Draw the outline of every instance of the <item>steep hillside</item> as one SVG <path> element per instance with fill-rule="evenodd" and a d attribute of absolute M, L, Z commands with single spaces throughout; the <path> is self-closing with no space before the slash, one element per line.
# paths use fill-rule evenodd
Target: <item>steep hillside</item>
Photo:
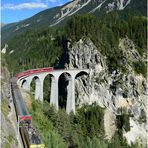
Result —
<path fill-rule="evenodd" d="M 128 11 L 132 11 L 133 13 L 137 13 L 137 15 L 145 15 L 146 17 L 146 0 L 140 0 L 142 1 L 136 0 L 75 0 L 73 1 L 68 3 L 62 6 L 57 7 L 49 9 L 48 9 L 37 14 L 32 17 L 19 22 L 6 25 L 2 27 L 2 45 L 4 45 L 3 43 L 5 43 L 11 38 L 15 35 L 25 31 L 31 28 L 40 28 L 56 26 L 60 26 L 61 24 L 65 24 L 65 23 L 72 15 L 79 14 L 84 14 L 88 13 L 93 14 L 98 17 L 100 17 L 105 14 L 112 11 L 116 10 L 120 12 L 125 15 L 126 15 Z"/>
<path fill-rule="evenodd" d="M 5 46 L 6 55 L 10 71 L 14 73 L 17 73 L 26 69 L 39 67 L 50 66 L 52 65 L 60 67 L 62 66 L 62 62 L 58 63 L 60 58 L 65 51 L 67 47 L 66 46 L 68 39 L 72 42 L 78 41 L 80 39 L 84 36 L 89 36 L 96 45 L 103 55 L 107 57 L 107 62 L 109 67 L 109 71 L 113 72 L 113 70 L 118 68 L 123 71 L 125 70 L 125 66 L 123 66 L 123 63 L 119 62 L 121 58 L 121 54 L 119 53 L 118 46 L 119 38 L 128 36 L 136 44 L 138 53 L 143 56 L 143 59 L 146 58 L 146 19 L 143 17 L 136 17 L 138 16 L 129 17 L 127 21 L 120 18 L 118 13 L 114 12 L 105 16 L 102 20 L 98 21 L 94 16 L 90 15 L 86 15 L 82 17 L 78 16 L 73 17 L 62 30 L 56 30 L 50 29 L 38 30 L 34 29 L 20 35 L 15 36 L 15 37 L 7 43 L 9 44 Z M 131 65 L 137 69 L 138 73 L 145 75 L 145 71 L 138 69 L 140 65 L 136 67 L 136 63 L 132 62 Z M 66 57 L 61 58 L 66 60 Z"/>
<path fill-rule="evenodd" d="M 12 40 L 10 40 L 6 46 L 1 50 L 6 52 L 5 56 L 8 62 L 8 66 L 10 70 L 11 74 L 17 74 L 18 72 L 33 68 L 46 67 L 54 65 L 59 59 L 63 52 L 65 41 L 66 40 L 60 31 L 58 34 L 58 32 L 50 30 L 51 29 L 47 29 L 43 30 L 32 30 L 20 35 L 15 36 Z"/>
<path fill-rule="evenodd" d="M 134 44 L 129 38 L 123 38 L 119 40 L 118 50 L 122 56 L 120 61 L 117 61 L 123 63 L 126 68 L 126 72 L 124 71 L 121 72 L 118 68 L 110 73 L 109 74 L 106 58 L 99 52 L 97 48 L 91 40 L 87 38 L 84 38 L 72 45 L 70 43 L 68 49 L 69 50 L 68 55 L 68 61 L 70 62 L 65 63 L 65 67 L 68 69 L 78 68 L 82 69 L 83 68 L 91 68 L 91 72 L 89 77 L 85 76 L 81 76 L 77 78 L 76 83 L 76 95 L 77 97 L 76 102 L 77 106 L 81 107 L 85 104 L 91 104 L 95 103 L 101 107 L 109 109 L 110 113 L 108 116 L 108 121 L 105 122 L 106 135 L 111 138 L 115 131 L 120 129 L 116 129 L 115 124 L 116 120 L 120 114 L 127 113 L 125 114 L 131 115 L 129 120 L 125 121 L 127 125 L 129 121 L 130 128 L 122 127 L 122 131 L 124 135 L 127 139 L 129 143 L 138 141 L 142 141 L 143 146 L 147 145 L 146 144 L 147 127 L 146 126 L 147 98 L 148 94 L 147 93 L 147 88 L 148 90 L 146 79 L 141 74 L 137 74 L 132 66 L 130 66 L 130 62 L 135 62 L 142 58 L 138 53 Z M 109 131 L 109 128 L 112 128 L 112 132 Z M 121 125 L 125 122 L 122 122 L 121 124 Z M 106 124 L 108 124 L 108 128 Z"/>
<path fill-rule="evenodd" d="M 17 139 L 17 131 L 16 114 L 14 109 L 14 105 L 13 105 L 11 96 L 10 95 L 10 83 L 9 85 L 10 74 L 7 68 L 8 67 L 6 61 L 3 57 L 3 55 L 1 55 L 1 73 L 0 77 L 1 85 L 1 139 L 0 144 L 2 147 L 9 148 L 22 148 L 22 146 L 20 144 L 20 140 Z"/>

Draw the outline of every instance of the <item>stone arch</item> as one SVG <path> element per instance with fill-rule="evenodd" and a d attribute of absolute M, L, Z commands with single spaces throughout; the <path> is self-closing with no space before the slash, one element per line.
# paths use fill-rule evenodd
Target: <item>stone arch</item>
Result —
<path fill-rule="evenodd" d="M 64 71 L 60 73 L 59 78 L 64 74 L 66 77 L 66 75 L 72 77 L 70 72 L 66 71 Z"/>
<path fill-rule="evenodd" d="M 41 81 L 39 77 L 40 76 L 34 76 L 34 78 L 33 76 L 30 84 L 34 83 L 32 82 L 35 81 L 35 87 L 34 85 L 35 93 L 35 99 L 41 99 L 41 92 L 42 88 L 41 90 L 42 85 L 41 87 Z"/>
<path fill-rule="evenodd" d="M 25 79 L 21 81 L 21 86 L 23 89 L 27 89 L 27 80 Z"/>
<path fill-rule="evenodd" d="M 43 96 L 44 100 L 47 99 L 45 100 L 51 104 L 51 98 L 52 98 L 54 94 L 53 95 L 54 91 L 53 93 L 54 89 L 53 91 L 54 88 L 52 88 L 56 86 L 52 86 L 55 84 L 53 84 L 55 81 L 55 76 L 53 74 L 49 73 L 44 77 L 43 82 Z"/>
<path fill-rule="evenodd" d="M 89 72 L 84 70 L 83 70 L 79 72 L 75 75 L 75 103 L 76 107 L 80 102 L 80 99 L 78 98 L 82 98 L 80 96 L 83 91 L 86 92 L 87 92 L 88 89 L 89 91 L 89 84 L 88 86 L 89 82 Z"/>
<path fill-rule="evenodd" d="M 84 76 L 86 76 L 85 79 L 81 79 L 82 81 L 84 86 L 86 86 L 87 84 L 86 84 L 86 78 L 88 78 L 89 73 L 87 71 L 83 70 L 77 73 L 77 74 L 75 75 L 75 79 L 79 78 L 80 77 L 84 78 Z M 83 77 L 82 76 L 83 76 Z"/>
<path fill-rule="evenodd" d="M 85 75 L 89 75 L 89 73 L 87 71 L 83 70 L 82 70 L 75 75 L 75 79 L 78 77 Z"/>
<path fill-rule="evenodd" d="M 67 100 L 70 90 L 69 82 L 71 78 L 72 80 L 72 77 L 70 73 L 66 71 L 64 73 L 64 71 L 59 75 L 58 86 L 59 99 L 58 103 L 59 101 L 59 107 L 61 108 L 65 108 L 66 110 L 67 106 Z"/>

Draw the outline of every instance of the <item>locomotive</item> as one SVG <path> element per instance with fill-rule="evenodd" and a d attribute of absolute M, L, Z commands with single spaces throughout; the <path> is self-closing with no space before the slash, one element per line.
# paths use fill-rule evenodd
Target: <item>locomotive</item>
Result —
<path fill-rule="evenodd" d="M 36 130 L 32 125 L 32 119 L 28 112 L 24 102 L 20 91 L 16 82 L 17 81 L 16 77 L 11 79 L 11 92 L 13 99 L 14 104 L 16 112 L 16 114 L 18 122 L 19 130 L 22 140 L 22 142 L 24 146 L 24 148 L 45 148 L 45 146 L 39 136 Z"/>

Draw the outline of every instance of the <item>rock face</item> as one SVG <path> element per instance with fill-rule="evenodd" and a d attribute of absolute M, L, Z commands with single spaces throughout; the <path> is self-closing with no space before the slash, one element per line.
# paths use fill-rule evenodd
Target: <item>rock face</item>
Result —
<path fill-rule="evenodd" d="M 106 139 L 111 139 L 114 134 L 115 134 L 116 128 L 116 117 L 114 113 L 107 109 L 105 110 L 104 119 L 104 128 Z"/>
<path fill-rule="evenodd" d="M 119 44 L 119 49 L 122 55 L 123 55 L 121 60 L 126 67 L 127 65 L 128 71 L 126 74 L 121 72 L 117 70 L 112 72 L 112 74 L 109 74 L 107 65 L 106 64 L 106 58 L 101 55 L 97 48 L 89 38 L 83 38 L 73 45 L 70 43 L 68 43 L 68 48 L 69 62 L 65 64 L 65 68 L 73 69 L 74 68 L 86 68 L 90 69 L 90 76 L 81 76 L 76 79 L 76 86 L 75 90 L 76 94 L 76 103 L 79 107 L 83 104 L 90 104 L 94 103 L 94 102 L 102 107 L 105 107 L 112 111 L 115 114 L 121 114 L 120 108 L 124 108 L 127 112 L 131 112 L 134 116 L 134 120 L 146 120 L 146 108 L 147 88 L 146 79 L 141 75 L 136 75 L 130 63 L 133 61 L 137 61 L 141 58 L 139 54 L 135 48 L 135 46 L 132 41 L 127 38 L 120 39 Z"/>
<path fill-rule="evenodd" d="M 1 115 L 1 129 L 0 133 L 1 133 L 0 137 L 1 137 L 0 145 L 4 148 L 10 147 L 11 148 L 22 148 L 19 141 L 17 139 L 17 129 L 16 116 L 13 103 L 10 100 L 12 100 L 12 98 L 10 99 L 10 92 L 9 88 L 10 88 L 9 84 L 9 80 L 10 76 L 8 69 L 6 68 L 7 66 L 4 60 L 2 62 L 2 72 L 0 76 L 1 78 L 1 110 L 2 110 Z"/>

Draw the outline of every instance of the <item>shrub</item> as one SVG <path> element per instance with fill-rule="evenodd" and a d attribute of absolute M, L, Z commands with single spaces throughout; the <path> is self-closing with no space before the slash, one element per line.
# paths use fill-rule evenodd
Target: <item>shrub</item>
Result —
<path fill-rule="evenodd" d="M 134 69 L 137 74 L 142 74 L 145 78 L 147 75 L 147 68 L 146 63 L 140 60 L 139 61 L 133 62 L 133 65 Z"/>

